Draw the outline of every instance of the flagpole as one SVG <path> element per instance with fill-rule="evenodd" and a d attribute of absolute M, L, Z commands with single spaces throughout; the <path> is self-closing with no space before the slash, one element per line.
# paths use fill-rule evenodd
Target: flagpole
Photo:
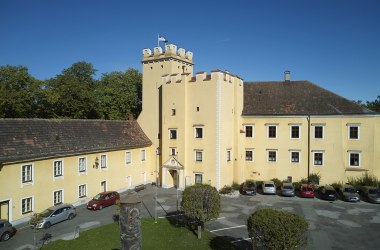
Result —
<path fill-rule="evenodd" d="M 159 47 L 159 35 L 158 33 L 157 42 L 157 47 Z"/>

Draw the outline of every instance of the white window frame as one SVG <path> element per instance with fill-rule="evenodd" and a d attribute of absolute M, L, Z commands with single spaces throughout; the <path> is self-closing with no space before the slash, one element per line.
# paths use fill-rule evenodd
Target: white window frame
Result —
<path fill-rule="evenodd" d="M 125 158 L 126 165 L 131 165 L 132 163 L 132 152 L 130 151 L 126 151 Z M 129 158 L 128 156 L 129 154 Z"/>
<path fill-rule="evenodd" d="M 195 153 L 195 161 L 198 162 L 203 162 L 203 151 L 201 150 L 196 150 Z M 200 159 L 199 161 L 198 155 L 200 155 Z"/>
<path fill-rule="evenodd" d="M 245 153 L 244 157 L 245 161 L 252 162 L 254 161 L 254 150 L 252 149 L 245 149 Z M 251 160 L 247 159 L 247 152 L 251 152 L 251 159 L 249 159 Z"/>
<path fill-rule="evenodd" d="M 273 149 L 269 149 L 268 151 L 267 149 L 267 161 L 270 163 L 276 163 L 278 158 L 277 150 Z M 275 158 L 274 162 L 273 160 L 270 160 L 270 153 L 273 152 L 275 153 Z"/>
<path fill-rule="evenodd" d="M 25 197 L 20 200 L 21 215 L 26 215 L 24 214 L 32 213 L 34 210 L 34 196 L 29 196 L 31 197 Z M 25 204 L 24 203 L 24 202 L 29 202 Z M 29 203 L 30 200 L 30 205 Z M 23 209 L 26 208 L 28 209 Z M 28 206 L 25 206 L 26 205 Z"/>
<path fill-rule="evenodd" d="M 83 198 L 87 197 L 87 184 L 82 184 L 78 185 L 78 198 Z M 84 195 L 83 192 L 83 190 L 84 191 Z M 84 190 L 83 189 L 84 187 Z"/>
<path fill-rule="evenodd" d="M 29 163 L 27 164 L 22 164 L 21 167 L 21 184 L 24 185 L 33 185 L 34 183 L 34 165 L 33 163 Z M 27 168 L 25 172 L 24 170 L 24 167 Z M 26 172 L 26 175 L 23 174 Z"/>
<path fill-rule="evenodd" d="M 145 149 L 141 149 L 140 152 L 140 158 L 141 162 L 145 162 L 146 160 L 146 150 Z"/>
<path fill-rule="evenodd" d="M 360 125 L 356 124 L 349 124 L 347 125 L 348 129 L 348 139 L 351 140 L 360 140 Z M 353 128 L 356 127 L 358 131 L 357 130 L 358 135 L 357 136 L 359 137 L 355 138 L 351 138 L 351 134 L 350 132 L 351 128 Z"/>
<path fill-rule="evenodd" d="M 267 138 L 270 139 L 277 139 L 278 137 L 278 125 L 274 124 L 267 124 Z M 270 127 L 275 127 L 275 132 L 276 136 L 274 137 L 270 137 Z"/>
<path fill-rule="evenodd" d="M 78 170 L 79 174 L 83 174 L 87 172 L 87 157 L 78 157 Z M 85 164 L 81 165 L 81 160 L 84 159 L 84 163 Z M 81 167 L 84 167 L 84 170 L 81 171 Z"/>
<path fill-rule="evenodd" d="M 169 148 L 170 152 L 170 156 L 174 156 L 177 155 L 177 151 L 176 147 L 171 147 Z M 173 153 L 174 151 L 174 155 Z"/>
<path fill-rule="evenodd" d="M 63 204 L 64 202 L 64 190 L 62 189 L 58 190 L 54 190 L 52 193 L 52 199 L 53 203 L 52 201 L 53 206 L 60 205 L 58 204 Z M 58 197 L 60 193 L 60 201 L 59 199 L 57 200 L 61 202 L 56 202 L 56 194 L 58 194 Z"/>
<path fill-rule="evenodd" d="M 226 158 L 227 162 L 231 162 L 231 157 L 232 159 L 231 155 L 231 151 L 233 150 L 228 149 L 226 152 L 226 156 L 227 160 Z"/>
<path fill-rule="evenodd" d="M 197 127 L 194 127 L 194 137 L 197 139 L 203 139 L 204 137 L 204 131 L 203 127 L 199 126 L 195 126 Z M 201 133 L 199 136 L 198 130 L 202 131 L 201 132 Z"/>
<path fill-rule="evenodd" d="M 301 161 L 301 157 L 300 150 L 291 150 L 290 153 L 290 163 L 295 164 L 299 164 Z M 292 154 L 294 153 L 298 153 L 298 161 L 293 161 L 293 158 Z"/>
<path fill-rule="evenodd" d="M 348 166 L 351 168 L 360 168 L 361 166 L 361 152 L 355 151 L 348 151 Z M 358 156 L 358 165 L 351 165 L 351 157 L 353 154 L 357 154 Z"/>
<path fill-rule="evenodd" d="M 324 166 L 325 158 L 324 152 L 322 151 L 312 151 L 313 155 L 313 166 L 320 167 L 320 166 Z M 320 154 L 319 153 L 322 154 L 322 160 L 321 164 L 315 164 L 315 154 L 318 154 L 316 153 Z"/>
<path fill-rule="evenodd" d="M 170 110 L 172 111 L 171 114 L 172 116 L 176 116 L 176 110 L 177 109 L 173 108 Z"/>
<path fill-rule="evenodd" d="M 177 140 L 178 136 L 177 129 L 169 129 L 169 139 L 172 140 Z M 173 134 L 171 133 L 174 132 Z"/>
<path fill-rule="evenodd" d="M 194 184 L 203 184 L 203 173 L 194 173 Z M 198 183 L 196 182 L 197 180 L 196 176 L 198 175 L 201 176 L 201 183 Z"/>
<path fill-rule="evenodd" d="M 246 124 L 248 125 L 244 125 L 245 138 L 254 138 L 254 125 L 252 124 Z M 247 136 L 247 127 L 251 127 L 251 134 L 252 132 L 251 136 Z"/>
<path fill-rule="evenodd" d="M 101 156 L 100 154 L 100 169 L 107 169 L 108 167 L 108 156 L 106 154 L 102 154 Z"/>
<path fill-rule="evenodd" d="M 298 140 L 301 139 L 301 126 L 299 125 L 290 125 L 290 139 L 294 140 Z M 293 129 L 293 127 L 298 127 L 298 137 L 293 137 L 292 131 Z"/>
<path fill-rule="evenodd" d="M 63 178 L 64 172 L 63 173 L 64 168 L 64 164 L 63 160 L 54 160 L 53 163 L 53 175 L 54 179 L 56 179 Z M 60 166 L 57 167 L 60 168 L 60 174 L 57 175 L 56 172 L 57 172 L 56 170 L 56 166 L 57 168 L 56 164 L 60 163 L 59 162 L 61 163 Z"/>
<path fill-rule="evenodd" d="M 317 124 L 316 125 L 312 125 L 314 126 L 314 132 L 313 130 L 314 134 L 313 132 L 313 138 L 317 140 L 321 140 L 324 139 L 325 135 L 325 125 Z M 316 137 L 315 135 L 316 133 L 316 129 L 317 127 L 321 127 L 322 129 L 322 137 Z"/>

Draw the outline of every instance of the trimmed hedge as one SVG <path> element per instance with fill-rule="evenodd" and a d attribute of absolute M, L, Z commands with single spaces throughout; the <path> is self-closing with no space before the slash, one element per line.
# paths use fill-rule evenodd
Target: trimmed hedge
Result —
<path fill-rule="evenodd" d="M 261 248 L 268 249 L 293 249 L 307 244 L 307 237 L 308 223 L 304 218 L 290 212 L 276 210 L 266 208 L 255 211 L 247 220 L 247 227 L 249 236 L 252 240 L 253 249 Z"/>

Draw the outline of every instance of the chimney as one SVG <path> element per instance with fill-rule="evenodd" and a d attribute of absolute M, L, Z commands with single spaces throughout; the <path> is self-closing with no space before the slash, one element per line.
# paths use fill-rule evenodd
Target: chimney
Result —
<path fill-rule="evenodd" d="M 290 71 L 288 70 L 287 69 L 284 73 L 284 81 L 286 82 L 290 82 Z"/>

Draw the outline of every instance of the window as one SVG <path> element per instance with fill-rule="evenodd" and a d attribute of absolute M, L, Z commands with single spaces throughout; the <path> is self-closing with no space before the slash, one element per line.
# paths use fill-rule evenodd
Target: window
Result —
<path fill-rule="evenodd" d="M 273 125 L 269 125 L 271 126 L 268 126 L 268 138 L 275 138 L 277 137 L 277 133 L 276 132 L 277 126 Z"/>
<path fill-rule="evenodd" d="M 130 152 L 126 152 L 126 164 L 131 164 L 132 162 L 132 153 Z"/>
<path fill-rule="evenodd" d="M 202 153 L 204 152 L 200 151 L 196 151 L 196 161 L 198 162 L 202 162 Z"/>
<path fill-rule="evenodd" d="M 176 148 L 170 148 L 170 154 L 171 156 L 175 156 L 176 154 Z"/>
<path fill-rule="evenodd" d="M 198 112 L 201 110 L 199 109 L 201 108 L 197 107 L 196 110 Z"/>
<path fill-rule="evenodd" d="M 231 161 L 231 150 L 227 150 L 227 162 Z"/>
<path fill-rule="evenodd" d="M 87 193 L 85 192 L 87 192 L 86 188 L 86 184 L 82 184 L 84 185 L 79 185 L 78 190 L 78 194 L 79 198 L 81 198 L 86 197 Z"/>
<path fill-rule="evenodd" d="M 245 153 L 245 160 L 248 161 L 253 161 L 253 151 L 251 150 L 246 150 Z"/>
<path fill-rule="evenodd" d="M 29 165 L 23 165 L 22 168 L 22 183 L 26 183 L 34 181 L 33 180 L 33 173 L 32 164 L 27 164 Z"/>
<path fill-rule="evenodd" d="M 63 176 L 63 163 L 60 159 L 60 161 L 54 161 L 54 177 L 58 177 Z"/>
<path fill-rule="evenodd" d="M 356 152 L 350 152 L 349 155 L 349 166 L 352 167 L 359 167 L 360 165 L 360 153 Z"/>
<path fill-rule="evenodd" d="M 101 192 L 106 192 L 107 190 L 107 181 L 101 181 L 100 186 Z"/>
<path fill-rule="evenodd" d="M 176 114 L 176 109 L 172 109 L 172 116 L 175 116 Z"/>
<path fill-rule="evenodd" d="M 195 138 L 203 138 L 203 128 L 201 127 L 196 127 L 195 130 Z"/>
<path fill-rule="evenodd" d="M 314 129 L 314 138 L 318 138 L 319 139 L 323 138 L 323 126 L 315 126 Z"/>
<path fill-rule="evenodd" d="M 202 174 L 195 174 L 195 184 L 202 184 L 202 178 L 203 178 Z"/>
<path fill-rule="evenodd" d="M 80 159 L 79 157 L 78 169 L 79 167 L 79 172 L 84 173 L 82 172 L 86 172 L 86 159 L 85 157 L 81 157 Z"/>
<path fill-rule="evenodd" d="M 32 212 L 33 210 L 33 198 L 31 197 L 26 198 L 22 199 L 22 206 L 21 204 L 22 208 L 22 214 L 26 214 Z"/>
<path fill-rule="evenodd" d="M 294 139 L 299 139 L 300 137 L 300 127 L 298 126 L 291 126 L 291 138 Z"/>
<path fill-rule="evenodd" d="M 175 129 L 169 129 L 169 138 L 172 139 L 177 139 L 177 130 Z"/>
<path fill-rule="evenodd" d="M 349 139 L 359 139 L 359 126 L 349 126 Z"/>
<path fill-rule="evenodd" d="M 276 158 L 277 152 L 275 151 L 268 151 L 268 161 L 271 162 L 276 162 Z"/>
<path fill-rule="evenodd" d="M 146 151 L 145 150 L 141 150 L 140 153 L 141 161 L 145 161 L 146 159 Z"/>
<path fill-rule="evenodd" d="M 249 138 L 253 138 L 253 126 L 249 125 L 248 125 L 246 126 L 245 127 L 245 137 Z"/>
<path fill-rule="evenodd" d="M 296 151 L 292 151 L 290 152 L 291 156 L 291 163 L 299 163 L 300 161 L 300 152 Z"/>
<path fill-rule="evenodd" d="M 107 155 L 101 155 L 100 158 L 100 162 L 101 168 L 107 168 Z"/>
<path fill-rule="evenodd" d="M 63 190 L 57 190 L 59 191 L 54 191 L 53 194 L 53 203 L 54 207 L 56 205 L 62 204 L 63 202 Z"/>
<path fill-rule="evenodd" d="M 323 152 L 314 152 L 314 165 L 317 166 L 322 166 L 323 164 Z"/>

